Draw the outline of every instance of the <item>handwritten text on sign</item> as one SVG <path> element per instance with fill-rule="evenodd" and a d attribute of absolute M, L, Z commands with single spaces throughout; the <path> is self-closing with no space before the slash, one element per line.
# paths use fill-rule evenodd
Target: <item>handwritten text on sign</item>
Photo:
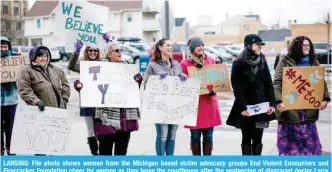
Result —
<path fill-rule="evenodd" d="M 20 68 L 25 65 L 30 64 L 28 56 L 10 56 L 8 57 L 2 57 L 1 60 L 1 83 L 14 82 L 16 81 L 17 73 Z"/>
<path fill-rule="evenodd" d="M 199 96 L 200 84 L 200 80 L 193 78 L 188 78 L 186 82 L 180 81 L 179 77 L 169 76 L 161 80 L 159 76 L 150 76 L 147 83 L 146 88 L 144 92 L 142 108 L 142 121 L 148 123 L 153 123 L 178 124 L 196 126 Z"/>
<path fill-rule="evenodd" d="M 200 69 L 195 67 L 189 67 L 188 69 L 189 75 L 190 77 L 194 77 L 200 80 L 201 80 L 200 94 L 207 94 L 212 90 L 214 90 L 214 92 L 226 92 L 231 91 L 231 89 L 228 72 L 227 66 L 224 64 L 218 64 L 214 65 L 207 65 Z"/>
<path fill-rule="evenodd" d="M 21 104 L 17 107 L 14 124 L 11 143 L 11 152 L 19 154 L 43 154 L 56 155 L 65 154 L 66 150 L 66 146 L 68 146 L 68 137 L 71 131 L 72 121 L 71 115 L 64 109 L 46 107 L 44 112 L 40 111 L 37 106 L 30 106 Z"/>
<path fill-rule="evenodd" d="M 325 77 L 325 67 L 285 67 L 283 70 L 282 97 L 285 108 L 289 110 L 296 109 L 319 109 L 323 98 Z"/>
<path fill-rule="evenodd" d="M 58 4 L 55 21 L 56 21 L 58 27 L 55 31 L 57 37 L 61 40 L 66 40 L 68 44 L 72 45 L 78 41 L 82 41 L 84 45 L 97 46 L 102 46 L 98 45 L 105 42 L 102 37 L 102 36 L 106 30 L 105 25 L 108 20 L 108 13 L 109 9 L 106 7 L 83 1 L 63 1 Z"/>
<path fill-rule="evenodd" d="M 108 107 L 131 108 L 137 108 L 141 106 L 140 99 L 139 87 L 137 83 L 134 79 L 134 75 L 138 72 L 138 65 L 106 62 L 95 62 L 81 61 L 80 64 L 80 75 L 81 81 L 84 85 L 81 91 L 81 107 Z"/>

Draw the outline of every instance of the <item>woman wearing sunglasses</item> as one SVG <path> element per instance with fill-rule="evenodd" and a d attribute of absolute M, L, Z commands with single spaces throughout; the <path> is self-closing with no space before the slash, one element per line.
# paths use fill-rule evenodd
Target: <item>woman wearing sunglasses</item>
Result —
<path fill-rule="evenodd" d="M 126 155 L 128 146 L 130 139 L 131 132 L 139 130 L 138 121 L 140 117 L 139 108 L 129 108 L 105 107 L 103 108 L 96 108 L 94 120 L 95 132 L 99 142 L 99 155 Z M 128 63 L 128 62 L 121 60 L 121 50 L 116 43 L 112 43 L 106 50 L 106 59 L 108 62 L 119 63 Z M 137 83 L 140 85 L 142 78 L 141 74 L 137 74 L 133 76 Z M 108 122 L 111 120 L 118 122 Z M 121 124 L 119 129 L 117 124 Z M 114 152 L 112 151 L 114 146 Z"/>
<path fill-rule="evenodd" d="M 93 119 L 92 117 L 94 113 L 94 108 L 80 108 L 80 116 L 84 117 L 88 133 L 88 138 L 87 138 L 90 150 L 92 155 L 98 155 L 98 143 L 96 138 L 95 135 L 93 123 Z M 83 42 L 77 42 L 75 45 L 75 50 L 72 57 L 69 62 L 68 67 L 69 70 L 80 73 L 80 63 L 78 62 L 80 53 L 83 46 Z M 90 46 L 86 46 L 85 51 L 84 49 L 83 61 L 101 61 L 99 49 Z M 74 87 L 79 93 L 83 86 L 83 85 L 78 79 L 74 83 Z M 106 42 L 110 42 L 109 36 L 108 34 L 104 34 L 104 38 Z"/>

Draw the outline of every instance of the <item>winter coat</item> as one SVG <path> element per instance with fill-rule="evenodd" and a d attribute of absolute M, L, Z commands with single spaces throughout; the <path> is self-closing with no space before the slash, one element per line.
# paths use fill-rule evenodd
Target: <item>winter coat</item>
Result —
<path fill-rule="evenodd" d="M 212 96 L 206 95 L 200 95 L 199 98 L 198 110 L 196 126 L 185 126 L 185 128 L 194 129 L 210 128 L 213 127 L 218 126 L 222 124 L 220 114 L 217 95 Z M 196 66 L 195 65 L 195 63 L 190 59 L 185 59 L 185 60 L 181 62 L 181 67 L 184 73 L 188 75 L 188 67 Z M 213 58 L 205 56 L 204 65 L 211 65 L 215 64 L 215 60 Z"/>
<path fill-rule="evenodd" d="M 9 82 L 7 83 L 1 83 L 1 106 L 5 106 L 14 105 L 18 104 L 18 94 L 17 89 L 16 82 Z M 15 56 L 18 54 L 14 54 L 12 51 L 11 43 L 7 37 L 1 36 L 1 42 L 3 42 L 3 41 L 8 43 L 8 52 L 7 56 L 2 57 L 0 58 L 4 58 L 10 56 Z"/>
<path fill-rule="evenodd" d="M 264 55 L 259 56 L 261 59 L 258 65 L 258 70 L 256 76 L 253 72 L 250 65 L 244 62 L 243 57 L 251 54 L 245 50 L 241 54 L 239 58 L 235 59 L 233 62 L 231 74 L 231 82 L 235 98 L 233 106 L 226 122 L 228 125 L 236 127 L 241 128 L 242 124 L 252 121 L 257 124 L 264 124 L 264 128 L 268 127 L 268 121 L 275 119 L 275 114 L 267 115 L 266 113 L 257 115 L 250 117 L 245 117 L 240 113 L 247 110 L 247 105 L 254 105 L 266 102 L 269 102 L 270 106 L 275 106 L 275 98 L 272 81 L 268 65 Z"/>
<path fill-rule="evenodd" d="M 27 104 L 32 105 L 37 105 L 39 101 L 43 101 L 45 104 L 45 106 L 52 107 L 61 108 L 65 109 L 69 99 L 70 95 L 70 87 L 66 78 L 65 74 L 62 70 L 55 66 L 50 63 L 51 56 L 49 57 L 48 62 L 45 68 L 33 64 L 32 61 L 34 54 L 41 48 L 46 48 L 49 52 L 50 56 L 51 54 L 47 47 L 39 46 L 31 50 L 30 55 L 30 62 L 32 63 L 21 68 L 18 74 L 17 81 L 17 85 L 19 93 L 21 97 Z"/>
<path fill-rule="evenodd" d="M 288 55 L 285 55 L 281 60 L 278 65 L 275 73 L 274 82 L 274 84 L 273 82 L 276 99 L 276 104 L 282 103 L 282 90 L 283 68 L 286 67 L 291 67 L 296 66 L 296 64 L 294 60 Z M 287 110 L 283 112 L 276 111 L 276 115 L 277 119 L 280 122 L 293 123 L 298 123 L 300 122 L 298 110 Z M 305 121 L 317 121 L 319 117 L 319 110 L 317 109 L 308 109 L 304 111 L 306 112 Z M 323 101 L 327 101 L 329 102 L 331 100 L 329 94 L 328 89 L 326 83 L 326 81 L 324 81 L 324 90 Z M 319 62 L 316 58 L 311 65 L 312 66 L 319 66 Z"/>

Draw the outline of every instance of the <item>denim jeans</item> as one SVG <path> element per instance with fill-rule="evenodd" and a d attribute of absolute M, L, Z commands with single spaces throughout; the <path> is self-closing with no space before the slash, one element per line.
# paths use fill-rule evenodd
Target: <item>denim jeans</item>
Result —
<path fill-rule="evenodd" d="M 201 135 L 203 135 L 203 143 L 211 143 L 212 145 L 213 141 L 213 134 L 214 128 L 212 127 L 210 128 L 197 129 L 193 129 L 189 130 L 191 131 L 191 143 L 200 143 L 201 141 Z"/>
<path fill-rule="evenodd" d="M 175 146 L 175 142 L 176 134 L 178 127 L 178 125 L 168 124 L 155 124 L 156 126 L 157 135 L 156 142 L 156 151 L 157 155 L 161 156 L 168 155 L 174 155 Z"/>

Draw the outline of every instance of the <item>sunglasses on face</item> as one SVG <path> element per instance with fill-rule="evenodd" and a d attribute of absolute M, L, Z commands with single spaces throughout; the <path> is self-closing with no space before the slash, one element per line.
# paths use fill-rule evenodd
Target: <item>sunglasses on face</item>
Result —
<path fill-rule="evenodd" d="M 112 52 L 117 52 L 118 53 L 123 51 L 120 49 L 114 49 L 116 50 L 112 50 Z"/>
<path fill-rule="evenodd" d="M 89 49 L 88 52 L 99 52 L 99 50 L 97 49 Z"/>

